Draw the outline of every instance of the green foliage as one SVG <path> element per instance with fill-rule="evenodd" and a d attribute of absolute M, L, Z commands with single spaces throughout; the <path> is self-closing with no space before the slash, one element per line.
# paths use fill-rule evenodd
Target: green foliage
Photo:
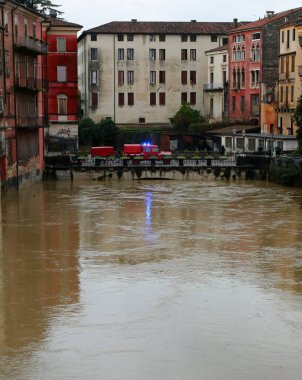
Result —
<path fill-rule="evenodd" d="M 301 153 L 302 155 L 302 95 L 301 95 L 298 100 L 297 105 L 294 111 L 293 118 L 293 119 L 298 127 L 297 132 L 297 136 L 299 153 Z"/>
<path fill-rule="evenodd" d="M 62 5 L 55 4 L 50 0 L 17 0 L 15 1 L 37 12 L 45 14 L 49 14 L 49 11 L 56 11 L 58 15 L 64 13 L 56 9 Z"/>
<path fill-rule="evenodd" d="M 115 146 L 119 132 L 118 128 L 112 120 L 104 119 L 99 122 L 95 123 L 92 119 L 88 118 L 83 118 L 79 124 L 79 141 L 80 145 L 99 146 Z"/>
<path fill-rule="evenodd" d="M 183 104 L 172 118 L 170 118 L 170 121 L 173 127 L 173 129 L 181 131 L 188 131 L 189 129 L 190 124 L 195 123 L 200 123 L 204 121 L 199 111 L 192 108 L 187 104 Z"/>
<path fill-rule="evenodd" d="M 298 161 L 296 163 L 295 159 L 287 157 L 282 159 L 281 157 L 274 161 L 270 168 L 269 176 L 271 180 L 284 185 L 289 186 L 302 186 L 302 163 Z"/>

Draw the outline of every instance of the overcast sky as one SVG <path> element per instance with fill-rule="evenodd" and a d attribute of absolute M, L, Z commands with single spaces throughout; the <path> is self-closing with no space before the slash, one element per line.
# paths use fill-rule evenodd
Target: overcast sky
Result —
<path fill-rule="evenodd" d="M 140 21 L 188 21 L 195 19 L 198 21 L 231 21 L 235 18 L 244 21 L 254 21 L 260 17 L 262 18 L 267 10 L 271 10 L 277 12 L 302 6 L 301 0 L 290 0 L 286 1 L 282 0 L 56 0 L 52 3 L 63 5 L 60 8 L 64 13 L 63 17 L 68 21 L 78 23 L 83 26 L 83 31 L 111 21 L 129 21 L 134 18 Z"/>

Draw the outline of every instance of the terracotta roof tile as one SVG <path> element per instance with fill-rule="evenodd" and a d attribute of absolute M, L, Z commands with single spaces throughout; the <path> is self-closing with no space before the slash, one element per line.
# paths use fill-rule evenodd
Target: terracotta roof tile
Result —
<path fill-rule="evenodd" d="M 127 22 L 123 21 L 114 21 L 88 30 L 84 32 L 85 34 L 92 33 L 117 34 L 117 33 L 132 34 L 201 34 L 225 34 L 234 27 L 234 22 L 197 22 L 193 21 L 189 22 L 145 22 L 131 21 Z"/>
<path fill-rule="evenodd" d="M 221 46 L 220 46 L 216 48 L 206 51 L 205 53 L 217 52 L 221 51 L 228 50 L 228 44 L 226 44 Z"/>
<path fill-rule="evenodd" d="M 57 27 L 73 27 L 77 28 L 82 29 L 83 26 L 78 24 L 69 22 L 61 19 L 48 18 L 48 19 L 46 20 L 50 22 L 52 26 Z"/>
<path fill-rule="evenodd" d="M 260 29 L 267 24 L 279 20 L 279 19 L 290 15 L 295 12 L 302 11 L 302 7 L 298 7 L 300 8 L 296 8 L 281 12 L 275 14 L 268 18 L 268 17 L 263 18 L 254 22 L 239 26 L 239 27 L 230 31 L 232 33 L 239 31 L 249 30 L 254 29 Z"/>

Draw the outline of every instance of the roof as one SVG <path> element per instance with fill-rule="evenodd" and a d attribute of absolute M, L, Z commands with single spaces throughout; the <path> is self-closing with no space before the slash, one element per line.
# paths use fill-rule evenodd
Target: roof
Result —
<path fill-rule="evenodd" d="M 55 27 L 71 27 L 79 29 L 82 29 L 83 26 L 78 24 L 69 22 L 61 19 L 55 18 L 48 18 L 47 21 L 50 22 L 51 25 Z"/>
<path fill-rule="evenodd" d="M 235 33 L 240 31 L 244 31 L 254 29 L 260 29 L 266 25 L 270 23 L 274 22 L 282 18 L 284 18 L 290 15 L 299 11 L 302 11 L 302 7 L 298 7 L 298 8 L 291 9 L 289 10 L 274 14 L 272 16 L 263 18 L 253 22 L 237 27 L 237 28 L 230 31 L 231 33 Z"/>
<path fill-rule="evenodd" d="M 228 44 L 226 44 L 221 46 L 220 46 L 216 48 L 214 48 L 205 52 L 206 54 L 209 53 L 219 52 L 223 51 L 228 50 Z"/>
<path fill-rule="evenodd" d="M 88 30 L 83 32 L 82 36 L 80 38 L 87 34 L 95 33 L 100 34 L 178 34 L 197 34 L 204 35 L 225 34 L 234 27 L 234 22 L 198 22 L 194 21 L 188 22 L 150 22 L 145 21 L 139 22 L 134 20 L 132 21 L 113 21 Z"/>

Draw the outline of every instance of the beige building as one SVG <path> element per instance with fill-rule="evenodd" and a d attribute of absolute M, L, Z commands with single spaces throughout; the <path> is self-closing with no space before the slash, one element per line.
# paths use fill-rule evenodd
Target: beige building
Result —
<path fill-rule="evenodd" d="M 300 95 L 302 95 L 302 88 L 301 84 L 302 76 L 302 21 L 284 25 L 280 30 L 280 45 L 279 68 L 278 93 L 278 133 L 289 135 L 295 135 L 297 128 L 292 118 L 294 110 L 297 104 L 297 100 Z"/>
<path fill-rule="evenodd" d="M 104 118 L 110 118 L 120 125 L 154 125 L 169 124 L 169 120 L 176 112 L 182 103 L 190 103 L 192 107 L 204 113 L 203 89 L 208 80 L 206 51 L 224 45 L 227 41 L 227 31 L 234 27 L 233 23 L 208 23 L 192 21 L 188 22 L 140 22 L 133 20 L 129 22 L 112 22 L 83 32 L 78 39 L 78 64 L 79 86 L 83 115 L 98 121 Z"/>
<path fill-rule="evenodd" d="M 208 74 L 207 83 L 205 83 L 203 87 L 204 107 L 204 116 L 211 122 L 217 122 L 222 120 L 227 117 L 228 84 L 228 45 L 224 45 L 206 52 L 206 55 L 208 59 L 208 65 L 207 70 Z"/>

